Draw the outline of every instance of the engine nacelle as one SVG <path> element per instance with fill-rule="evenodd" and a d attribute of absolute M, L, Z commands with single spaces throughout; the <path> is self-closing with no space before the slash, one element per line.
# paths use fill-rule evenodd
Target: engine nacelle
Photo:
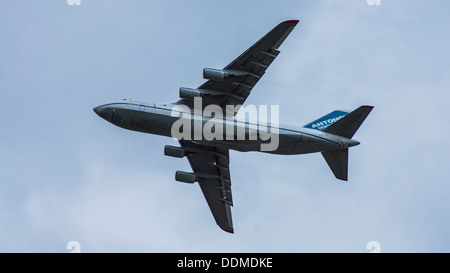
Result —
<path fill-rule="evenodd" d="M 179 158 L 183 158 L 185 155 L 185 151 L 183 148 L 174 146 L 166 145 L 164 148 L 164 155 Z"/>
<path fill-rule="evenodd" d="M 196 89 L 181 87 L 179 91 L 179 94 L 180 98 L 186 98 L 191 99 L 195 97 L 202 97 L 206 94 L 205 93 L 197 89 Z"/>
<path fill-rule="evenodd" d="M 227 75 L 227 74 L 229 74 L 222 70 L 208 68 L 204 68 L 203 71 L 203 75 L 204 79 L 206 79 L 216 81 L 223 81 Z"/>
<path fill-rule="evenodd" d="M 193 183 L 196 181 L 196 175 L 193 173 L 186 172 L 180 171 L 176 171 L 175 178 L 175 180 L 179 182 L 190 183 L 192 184 Z"/>

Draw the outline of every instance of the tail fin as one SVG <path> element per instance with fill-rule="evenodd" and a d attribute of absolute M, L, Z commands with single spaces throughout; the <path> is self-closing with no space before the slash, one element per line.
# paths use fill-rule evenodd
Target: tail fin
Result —
<path fill-rule="evenodd" d="M 302 127 L 307 128 L 319 130 L 323 130 L 332 124 L 338 121 L 344 117 L 348 114 L 349 114 L 349 111 L 341 110 L 336 110 Z"/>
<path fill-rule="evenodd" d="M 373 106 L 361 106 L 355 110 L 336 121 L 322 130 L 323 131 L 332 134 L 338 135 L 347 138 L 351 139 L 373 108 Z M 336 178 L 346 181 L 348 180 L 348 148 L 337 150 L 332 151 L 322 152 L 323 156 Z"/>
<path fill-rule="evenodd" d="M 329 133 L 337 135 L 351 139 L 373 108 L 373 106 L 361 106 L 336 122 L 325 128 L 323 131 Z"/>

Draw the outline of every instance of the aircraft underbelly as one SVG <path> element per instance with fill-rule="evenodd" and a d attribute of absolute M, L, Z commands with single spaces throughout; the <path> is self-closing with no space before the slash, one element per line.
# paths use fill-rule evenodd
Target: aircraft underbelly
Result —
<path fill-rule="evenodd" d="M 117 125 L 126 129 L 140 132 L 158 135 L 165 136 L 171 136 L 171 126 L 175 119 L 169 116 L 165 115 L 161 115 L 154 113 L 141 111 L 121 109 L 121 113 L 126 121 L 122 124 L 117 124 Z"/>
<path fill-rule="evenodd" d="M 250 151 L 259 151 L 268 153 L 289 155 L 290 154 L 304 154 L 332 150 L 337 148 L 339 144 L 320 137 L 291 130 L 287 130 L 280 128 L 277 135 L 273 135 L 268 139 L 262 140 L 253 134 L 245 127 L 245 137 L 240 139 L 236 137 L 232 139 L 227 139 L 224 126 L 224 135 L 218 139 L 200 139 L 196 140 L 193 134 L 190 135 L 192 141 L 208 146 L 224 148 L 245 152 Z M 179 118 L 155 112 L 138 111 L 130 109 L 121 109 L 118 113 L 118 120 L 117 125 L 125 129 L 164 136 L 172 137 L 172 126 Z M 261 144 L 269 144 L 270 142 L 274 148 L 271 150 L 263 150 Z M 234 127 L 236 133 L 239 127 Z M 192 134 L 195 131 L 191 128 Z"/>

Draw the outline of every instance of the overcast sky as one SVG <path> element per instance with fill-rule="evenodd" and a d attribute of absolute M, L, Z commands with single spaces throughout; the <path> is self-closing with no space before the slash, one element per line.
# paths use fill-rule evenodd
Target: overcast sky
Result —
<path fill-rule="evenodd" d="M 69 6 L 65 0 L 21 0 L 0 2 L 0 104 L 2 126 L 0 130 L 0 252 L 67 252 L 67 242 L 78 241 L 83 252 L 368 252 L 367 243 L 377 240 L 383 252 L 450 252 L 450 159 L 449 134 L 450 64 L 449 0 L 381 0 L 381 6 L 369 6 L 366 0 L 278 1 L 212 1 L 208 0 L 168 1 L 81 0 L 81 6 Z M 288 19 L 301 19 L 299 24 L 280 48 L 281 52 L 247 100 L 249 104 L 280 105 L 280 123 L 303 125 L 335 109 L 354 109 L 362 105 L 374 105 L 374 109 L 355 136 L 362 144 L 351 149 L 349 157 L 349 183 L 337 181 L 320 154 L 285 156 L 256 153 L 230 152 L 234 206 L 232 210 L 235 235 L 225 233 L 217 226 L 198 186 L 174 182 L 174 173 L 178 170 L 191 171 L 187 160 L 163 156 L 163 145 L 177 143 L 172 139 L 123 130 L 104 121 L 92 111 L 93 107 L 111 100 L 129 98 L 160 103 L 177 101 L 179 87 L 198 87 L 202 82 L 203 67 L 222 68 L 280 22 Z"/>

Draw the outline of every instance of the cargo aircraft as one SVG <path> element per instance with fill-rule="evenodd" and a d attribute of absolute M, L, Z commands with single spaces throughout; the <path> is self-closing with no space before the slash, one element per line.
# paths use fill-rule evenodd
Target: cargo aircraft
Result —
<path fill-rule="evenodd" d="M 348 177 L 348 148 L 358 145 L 358 141 L 351 139 L 373 108 L 372 106 L 361 106 L 353 111 L 337 110 L 303 126 L 290 126 L 278 124 L 264 124 L 270 134 L 276 132 L 277 144 L 274 149 L 263 150 L 261 144 L 265 143 L 262 137 L 250 138 L 252 127 L 260 125 L 237 120 L 235 116 L 239 108 L 245 101 L 266 70 L 278 55 L 280 46 L 297 24 L 299 20 L 289 20 L 279 24 L 229 64 L 222 69 L 205 68 L 202 76 L 207 80 L 197 88 L 180 88 L 179 92 L 180 100 L 174 103 L 166 104 L 147 103 L 128 99 L 107 103 L 94 108 L 95 112 L 101 117 L 114 125 L 130 130 L 169 137 L 173 137 L 173 126 L 182 119 L 189 120 L 180 127 L 187 130 L 189 124 L 202 126 L 213 119 L 213 115 L 205 116 L 202 111 L 212 104 L 224 110 L 230 106 L 235 107 L 232 116 L 221 115 L 225 130 L 215 130 L 225 134 L 231 130 L 236 137 L 236 132 L 243 131 L 246 137 L 243 139 L 226 137 L 209 140 L 202 138 L 188 137 L 178 138 L 180 146 L 165 145 L 164 155 L 180 158 L 186 157 L 192 168 L 192 172 L 176 171 L 174 180 L 187 183 L 198 183 L 217 224 L 221 229 L 234 234 L 231 211 L 233 204 L 229 160 L 229 150 L 243 151 L 255 151 L 285 155 L 302 154 L 320 152 L 337 179 L 346 181 Z M 195 104 L 200 98 L 201 102 L 200 112 L 197 111 Z M 255 135 L 262 136 L 258 131 Z"/>

